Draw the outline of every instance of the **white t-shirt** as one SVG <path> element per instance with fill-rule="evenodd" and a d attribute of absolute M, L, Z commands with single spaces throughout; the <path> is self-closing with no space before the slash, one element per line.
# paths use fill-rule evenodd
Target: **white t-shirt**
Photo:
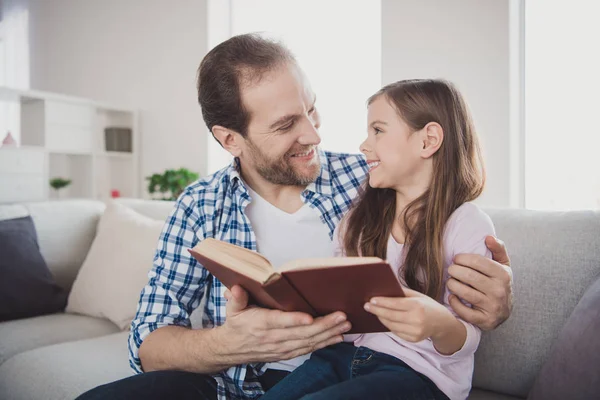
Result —
<path fill-rule="evenodd" d="M 299 210 L 292 214 L 281 210 L 264 199 L 246 185 L 252 200 L 245 210 L 246 214 L 250 221 L 256 237 L 258 252 L 267 258 L 276 269 L 286 262 L 299 258 L 330 257 L 334 256 L 334 246 L 329 236 L 329 229 L 326 224 L 321 221 L 321 216 L 318 210 L 311 208 L 308 204 L 304 204 Z M 267 368 L 291 371 L 308 359 L 310 355 L 305 355 L 291 360 L 269 363 Z"/>

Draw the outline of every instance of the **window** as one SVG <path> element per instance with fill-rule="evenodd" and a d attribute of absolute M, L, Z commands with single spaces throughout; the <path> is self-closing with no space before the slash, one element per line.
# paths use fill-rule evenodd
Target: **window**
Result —
<path fill-rule="evenodd" d="M 567 210 L 600 208 L 600 123 L 597 116 L 600 111 L 600 24 L 596 21 L 600 11 L 600 3 L 593 0 L 527 0 L 525 5 L 525 208 Z"/>

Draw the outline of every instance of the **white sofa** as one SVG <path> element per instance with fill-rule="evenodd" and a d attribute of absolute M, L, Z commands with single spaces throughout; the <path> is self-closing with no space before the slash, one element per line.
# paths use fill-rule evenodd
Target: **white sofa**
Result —
<path fill-rule="evenodd" d="M 510 319 L 495 331 L 484 334 L 476 358 L 474 386 L 470 399 L 513 399 L 526 397 L 561 328 L 585 290 L 600 273 L 600 214 L 591 212 L 549 213 L 519 210 L 487 210 L 496 225 L 498 235 L 508 244 L 514 268 L 516 306 Z M 0 399 L 72 399 L 90 388 L 130 375 L 127 351 L 127 331 L 120 332 L 118 327 L 108 320 L 66 313 L 50 315 L 0 323 Z M 0 219 L 31 214 L 37 230 L 41 252 L 59 284 L 66 289 L 70 288 L 94 238 L 96 226 L 106 206 L 101 201 L 73 200 L 0 206 Z M 164 220 L 171 209 L 173 203 L 123 199 L 122 203 L 152 218 Z M 195 327 L 199 316 L 195 315 L 192 322 Z"/>

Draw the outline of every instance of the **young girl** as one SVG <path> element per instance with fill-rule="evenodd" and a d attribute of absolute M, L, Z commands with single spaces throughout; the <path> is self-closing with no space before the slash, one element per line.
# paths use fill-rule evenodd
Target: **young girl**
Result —
<path fill-rule="evenodd" d="M 481 338 L 478 328 L 459 319 L 449 306 L 448 269 L 458 253 L 473 253 L 491 256 L 484 243 L 485 237 L 494 234 L 493 222 L 472 201 L 481 194 L 485 178 L 477 136 L 463 98 L 453 84 L 440 80 L 405 80 L 386 86 L 368 100 L 368 137 L 360 147 L 369 164 L 369 183 L 335 232 L 338 254 L 349 256 L 377 256 L 388 260 L 398 271 L 398 276 L 405 289 L 406 298 L 372 298 L 364 308 L 377 316 L 390 332 L 345 336 L 345 342 L 314 352 L 310 359 L 266 393 L 263 399 L 465 399 L 470 392 L 475 351 Z"/>

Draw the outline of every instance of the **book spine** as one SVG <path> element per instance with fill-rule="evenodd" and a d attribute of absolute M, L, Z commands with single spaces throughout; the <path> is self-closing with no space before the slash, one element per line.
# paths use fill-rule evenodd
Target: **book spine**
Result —
<path fill-rule="evenodd" d="M 314 309 L 294 287 L 287 279 L 285 276 L 281 276 L 277 279 L 264 285 L 263 287 L 270 296 L 280 304 L 279 309 L 286 311 L 294 311 L 305 312 L 315 317 L 318 315 Z"/>

